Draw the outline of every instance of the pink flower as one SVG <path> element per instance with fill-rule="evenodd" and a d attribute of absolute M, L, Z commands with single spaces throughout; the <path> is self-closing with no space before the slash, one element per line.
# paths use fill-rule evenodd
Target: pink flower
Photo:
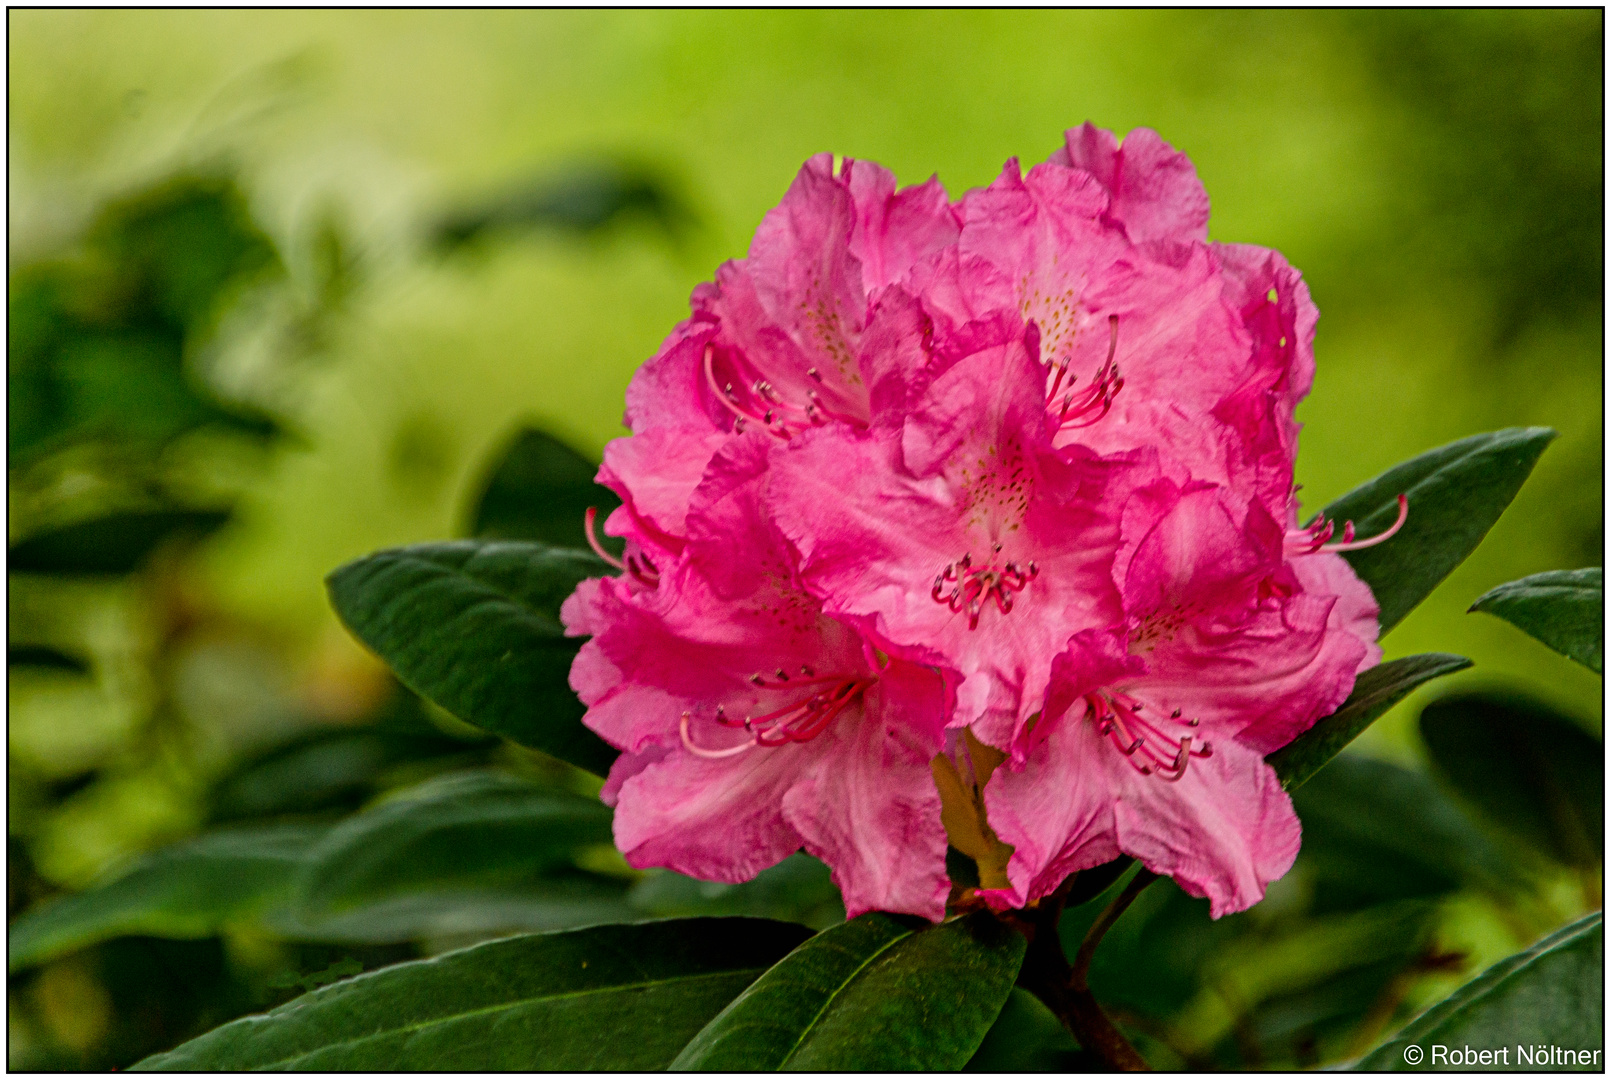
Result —
<path fill-rule="evenodd" d="M 1252 905 L 1296 857 L 1300 825 L 1264 758 L 1344 700 L 1358 672 L 1379 661 L 1375 600 L 1336 552 L 1367 544 L 1322 522 L 1299 530 L 1292 474 L 1299 430 L 1292 411 L 1312 383 L 1315 310 L 1301 279 L 1275 251 L 1207 243 L 1208 200 L 1188 160 L 1148 130 L 1118 140 L 1086 124 L 1026 176 L 1012 160 L 997 181 L 951 205 L 936 181 L 902 191 L 876 165 L 814 157 L 758 231 L 748 259 L 726 264 L 628 390 L 630 437 L 610 444 L 599 477 L 624 498 L 607 529 L 628 539 L 623 578 L 584 583 L 563 612 L 570 632 L 591 635 L 571 673 L 592 729 L 623 750 L 605 789 L 628 860 L 722 881 L 744 880 L 803 846 L 831 865 L 851 913 L 877 908 L 939 917 L 945 908 L 945 839 L 979 858 L 988 903 L 1020 907 L 1052 891 L 1071 873 L 1129 854 L 1210 901 L 1215 916 Z"/>
<path fill-rule="evenodd" d="M 939 748 L 949 701 L 943 673 L 885 655 L 854 627 L 826 616 L 795 579 L 794 557 L 756 506 L 771 447 L 759 433 L 732 440 L 715 458 L 687 516 L 687 541 L 680 560 L 663 570 L 654 589 L 634 588 L 621 578 L 586 581 L 561 612 L 571 633 L 592 634 L 573 665 L 572 684 L 589 708 L 585 723 L 622 750 L 602 793 L 616 807 L 616 843 L 634 866 L 665 866 L 703 879 L 730 882 L 746 880 L 803 847 L 830 864 L 851 916 L 877 908 L 941 918 L 948 889 L 944 866 L 945 835 L 929 763 Z"/>

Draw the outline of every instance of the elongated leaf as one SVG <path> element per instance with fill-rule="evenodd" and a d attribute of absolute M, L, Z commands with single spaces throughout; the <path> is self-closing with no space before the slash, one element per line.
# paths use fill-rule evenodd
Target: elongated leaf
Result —
<path fill-rule="evenodd" d="M 1030 993 L 1020 988 L 1014 988 L 979 1049 L 965 1067 L 966 1072 L 1048 1072 L 1101 1071 L 1105 1066 L 1100 1058 L 1084 1052 L 1067 1029 L 1048 1008 Z"/>
<path fill-rule="evenodd" d="M 1370 587 L 1381 609 L 1380 622 L 1384 634 L 1400 621 L 1473 551 L 1514 497 L 1556 432 L 1545 428 L 1511 428 L 1463 439 L 1420 455 L 1393 468 L 1337 499 L 1321 512 L 1326 518 L 1339 522 L 1352 519 L 1360 536 L 1372 536 L 1391 526 L 1397 515 L 1397 495 L 1407 494 L 1410 513 L 1401 533 L 1381 545 L 1343 554 L 1356 572 Z"/>
<path fill-rule="evenodd" d="M 339 824 L 311 851 L 298 878 L 297 897 L 304 917 L 312 917 L 403 894 L 433 890 L 515 885 L 536 880 L 548 871 L 569 867 L 582 849 L 611 842 L 611 810 L 597 800 L 500 773 L 479 771 L 439 777 Z"/>
<path fill-rule="evenodd" d="M 287 826 L 262 829 L 238 829 L 208 834 L 150 853 L 117 879 L 27 913 L 10 926 L 7 963 L 12 971 L 120 935 L 137 934 L 176 938 L 208 937 L 229 923 L 257 918 L 286 899 L 293 874 L 307 851 L 325 831 L 317 827 Z"/>
<path fill-rule="evenodd" d="M 581 870 L 560 870 L 516 886 L 439 887 L 390 895 L 351 907 L 310 912 L 289 907 L 275 910 L 265 922 L 266 929 L 288 941 L 358 945 L 396 943 L 476 935 L 482 937 L 511 933 L 561 930 L 644 919 L 644 912 L 627 902 L 627 881 Z"/>
<path fill-rule="evenodd" d="M 1555 1057 L 1550 1048 L 1602 1052 L 1604 1027 L 1603 974 L 1603 915 L 1597 911 L 1543 939 L 1530 948 L 1495 965 L 1420 1016 L 1397 1035 L 1352 1066 L 1362 1071 L 1439 1069 L 1517 1071 L 1546 1066 L 1553 1072 L 1575 1067 L 1596 1073 L 1604 1070 L 1604 1052 L 1580 1063 Z M 1506 1059 L 1487 1066 L 1474 1062 L 1449 1063 L 1446 1053 L 1467 1048 L 1509 1051 Z M 1434 1053 L 1439 1046 L 1445 1053 L 1441 1062 Z"/>
<path fill-rule="evenodd" d="M 334 608 L 354 634 L 387 662 L 406 685 L 463 720 L 603 775 L 617 752 L 579 723 L 583 708 L 567 684 L 569 666 L 580 643 L 564 637 L 558 607 L 582 579 L 607 573 L 608 567 L 589 553 L 550 548 L 534 543 L 458 541 L 390 549 L 347 563 L 326 580 Z"/>
<path fill-rule="evenodd" d="M 729 1070 L 957 1070 L 972 1057 L 1007 1000 L 1026 949 L 1024 938 L 984 912 L 933 927 L 875 912 L 822 932 L 771 969 L 700 1032 L 677 1057 L 672 1069 Z"/>
<path fill-rule="evenodd" d="M 66 574 L 125 574 L 136 570 L 159 545 L 174 538 L 202 536 L 219 528 L 230 518 L 228 510 L 153 510 L 120 512 L 60 527 L 29 537 L 9 549 L 9 566 L 11 570 Z"/>
<path fill-rule="evenodd" d="M 633 906 L 646 914 L 658 917 L 685 917 L 697 915 L 747 915 L 783 919 L 822 929 L 845 920 L 845 911 L 838 887 L 833 884 L 828 867 L 808 854 L 798 852 L 746 882 L 731 884 L 702 881 L 666 870 L 650 870 L 632 888 L 628 898 Z"/>
<path fill-rule="evenodd" d="M 238 1020 L 136 1065 L 136 1069 L 228 1071 L 250 1069 L 428 1071 L 654 1070 L 664 1068 L 695 1033 L 762 972 L 810 934 L 804 927 L 765 920 L 731 918 L 679 920 L 523 936 L 483 944 L 426 960 L 395 965 L 318 990 L 263 1015 Z"/>
<path fill-rule="evenodd" d="M 1604 608 L 1602 568 L 1593 567 L 1576 570 L 1551 571 L 1533 575 L 1496 587 L 1477 599 L 1468 610 L 1487 612 L 1504 619 L 1561 654 L 1603 675 L 1603 638 Z"/>
<path fill-rule="evenodd" d="M 1591 869 L 1599 862 L 1603 851 L 1604 758 L 1602 745 L 1579 725 L 1543 704 L 1515 694 L 1467 693 L 1448 696 L 1426 707 L 1420 718 L 1420 730 L 1436 771 L 1501 830 L 1531 849 L 1572 867 Z"/>
<path fill-rule="evenodd" d="M 1317 905 L 1335 909 L 1364 906 L 1390 900 L 1438 896 L 1462 887 L 1476 887 L 1502 894 L 1518 886 L 1518 870 L 1426 775 L 1385 762 L 1352 755 L 1339 756 L 1292 796 L 1304 828 L 1304 845 L 1301 854 L 1315 884 Z"/>
<path fill-rule="evenodd" d="M 571 548 L 585 547 L 584 516 L 589 507 L 597 508 L 600 523 L 620 502 L 613 492 L 593 482 L 598 466 L 547 433 L 533 428 L 522 428 L 504 451 L 475 502 L 469 532 L 479 538 L 535 541 Z M 612 539 L 607 541 L 618 553 L 621 541 Z"/>
<path fill-rule="evenodd" d="M 1288 792 L 1303 784 L 1372 723 L 1416 688 L 1433 679 L 1470 667 L 1471 660 L 1450 654 L 1432 653 L 1401 658 L 1371 668 L 1358 677 L 1352 692 L 1335 713 L 1322 719 L 1292 742 L 1267 758 Z"/>

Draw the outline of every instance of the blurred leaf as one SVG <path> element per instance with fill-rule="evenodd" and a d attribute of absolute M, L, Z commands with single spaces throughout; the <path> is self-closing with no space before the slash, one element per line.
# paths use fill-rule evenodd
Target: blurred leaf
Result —
<path fill-rule="evenodd" d="M 439 252 L 448 253 L 487 236 L 515 234 L 545 228 L 574 233 L 597 232 L 631 215 L 646 218 L 674 241 L 680 238 L 693 221 L 693 215 L 681 199 L 672 193 L 666 178 L 645 167 L 624 162 L 575 163 L 554 174 L 478 206 L 442 216 L 429 229 L 429 243 Z"/>
<path fill-rule="evenodd" d="M 90 670 L 89 660 L 42 645 L 14 645 L 8 643 L 8 668 L 23 667 L 41 668 L 79 674 L 87 674 Z"/>
<path fill-rule="evenodd" d="M 974 1055 L 1010 993 L 1026 948 L 1025 939 L 986 911 L 935 926 L 874 912 L 820 933 L 768 971 L 699 1032 L 672 1064 L 672 1069 L 740 1071 L 803 1070 L 957 1070 Z"/>
<path fill-rule="evenodd" d="M 21 266 L 11 273 L 8 294 L 8 446 L 14 454 L 33 455 L 71 441 L 93 438 L 163 442 L 200 425 L 219 424 L 256 437 L 277 434 L 277 422 L 252 406 L 223 402 L 185 370 L 185 357 L 210 330 L 220 310 L 244 284 L 279 266 L 272 244 L 251 220 L 243 195 L 229 178 L 179 176 L 104 209 L 76 259 Z"/>
<path fill-rule="evenodd" d="M 597 800 L 495 772 L 473 772 L 434 778 L 338 824 L 308 854 L 296 883 L 299 912 L 308 919 L 407 893 L 456 888 L 518 886 L 540 877 L 544 872 L 573 867 L 576 855 L 587 847 L 611 843 L 612 811 Z"/>
<path fill-rule="evenodd" d="M 546 433 L 532 428 L 522 428 L 507 446 L 476 499 L 469 531 L 478 538 L 536 541 L 560 547 L 585 548 L 584 516 L 589 507 L 598 508 L 600 524 L 620 502 L 613 492 L 593 482 L 598 466 Z M 620 541 L 611 539 L 610 545 L 618 549 Z"/>
<path fill-rule="evenodd" d="M 1436 678 L 1471 667 L 1471 660 L 1449 654 L 1433 653 L 1405 657 L 1378 665 L 1359 675 L 1349 696 L 1336 712 L 1316 722 L 1310 729 L 1266 759 L 1275 770 L 1285 790 L 1290 791 L 1303 784 L 1371 724 L 1417 687 Z"/>
<path fill-rule="evenodd" d="M 693 1034 L 756 977 L 809 935 L 805 928 L 786 923 L 735 918 L 682 920 L 614 926 L 510 938 L 376 971 L 320 990 L 260 1016 L 234 1022 L 134 1066 L 143 1070 L 222 1070 L 265 1069 L 391 1071 L 534 1071 L 595 1069 L 644 1071 L 664 1068 Z"/>
<path fill-rule="evenodd" d="M 1515 694 L 1465 693 L 1447 696 L 1425 707 L 1420 718 L 1420 730 L 1435 768 L 1463 797 L 1482 810 L 1491 823 L 1539 853 L 1572 867 L 1594 868 L 1603 854 L 1604 753 L 1602 743 L 1547 706 Z"/>
<path fill-rule="evenodd" d="M 1015 987 L 977 1051 L 963 1069 L 968 1072 L 1083 1072 L 1104 1070 L 1104 1064 L 1100 1059 L 1084 1053 L 1068 1030 L 1047 1007 L 1027 991 Z"/>
<path fill-rule="evenodd" d="M 257 918 L 286 897 L 295 867 L 325 830 L 315 827 L 281 826 L 253 830 L 243 829 L 210 833 L 145 855 L 125 873 L 106 884 L 52 902 L 22 916 L 9 928 L 8 965 L 12 971 L 94 943 L 130 933 L 179 938 L 207 938 L 229 923 Z"/>
<path fill-rule="evenodd" d="M 427 763 L 444 767 L 468 765 L 478 747 L 434 730 L 407 731 L 379 725 L 355 729 L 324 729 L 313 731 L 259 754 L 216 783 L 211 794 L 213 821 L 277 815 L 305 815 L 333 809 L 354 809 L 380 790 L 389 771 L 401 763 Z"/>
<path fill-rule="evenodd" d="M 731 884 L 702 881 L 666 870 L 650 870 L 633 886 L 628 898 L 632 906 L 657 917 L 705 915 L 749 915 L 798 922 L 819 929 L 844 921 L 845 912 L 839 890 L 832 881 L 828 867 L 810 855 L 798 852 L 746 882 Z"/>
<path fill-rule="evenodd" d="M 1368 537 L 1386 530 L 1397 518 L 1399 493 L 1408 495 L 1409 517 L 1399 535 L 1377 546 L 1342 555 L 1372 591 L 1381 609 L 1380 622 L 1383 635 L 1400 621 L 1475 549 L 1529 476 L 1541 452 L 1557 435 L 1548 428 L 1510 428 L 1463 439 L 1420 455 L 1393 468 L 1335 500 L 1321 512 L 1325 518 L 1339 522 L 1352 519 L 1360 536 Z"/>
<path fill-rule="evenodd" d="M 1468 610 L 1488 612 L 1506 620 L 1559 653 L 1603 675 L 1603 630 L 1604 608 L 1602 567 L 1544 572 L 1499 586 L 1478 598 Z"/>
<path fill-rule="evenodd" d="M 1547 1052 L 1550 1047 L 1597 1050 L 1603 1047 L 1604 1024 L 1603 915 L 1597 911 L 1547 937 L 1530 948 L 1496 964 L 1419 1017 L 1397 1035 L 1352 1066 L 1357 1071 L 1373 1071 L 1436 1068 L 1431 1056 L 1432 1045 L 1486 1049 L 1508 1048 L 1518 1056 L 1499 1067 L 1518 1071 L 1541 1064 L 1562 1068 L 1543 1056 L 1530 1063 L 1519 1051 Z M 1426 1057 L 1419 1065 L 1407 1065 L 1403 1051 L 1415 1044 Z M 1603 1060 L 1583 1068 L 1588 1071 L 1603 1072 Z M 1444 1067 L 1473 1072 L 1464 1064 Z"/>
<path fill-rule="evenodd" d="M 1466 886 L 1501 892 L 1517 887 L 1517 870 L 1484 834 L 1455 807 L 1428 776 L 1382 761 L 1345 754 L 1336 758 L 1293 795 L 1293 803 L 1303 824 L 1304 842 L 1300 858 L 1315 874 L 1316 908 L 1333 910 L 1393 900 L 1437 896 Z"/>
<path fill-rule="evenodd" d="M 607 573 L 609 568 L 590 554 L 527 543 L 459 541 L 386 550 L 348 563 L 326 579 L 333 606 L 353 633 L 388 663 L 406 685 L 463 720 L 603 776 L 618 753 L 580 723 L 583 708 L 568 684 L 568 672 L 579 642 L 565 637 L 558 607 L 582 579 Z"/>
<path fill-rule="evenodd" d="M 334 911 L 308 911 L 290 907 L 275 910 L 266 921 L 267 929 L 288 941 L 357 944 L 384 944 L 426 941 L 442 937 L 491 936 L 511 933 L 562 930 L 614 922 L 642 920 L 644 913 L 627 902 L 627 881 L 582 870 L 563 869 L 514 886 L 487 885 L 459 886 L 447 884 L 386 896 Z"/>
<path fill-rule="evenodd" d="M 217 530 L 230 519 L 229 510 L 151 510 L 119 512 L 38 533 L 9 548 L 10 570 L 65 574 L 125 574 L 135 571 L 160 544 L 181 537 L 200 537 Z"/>

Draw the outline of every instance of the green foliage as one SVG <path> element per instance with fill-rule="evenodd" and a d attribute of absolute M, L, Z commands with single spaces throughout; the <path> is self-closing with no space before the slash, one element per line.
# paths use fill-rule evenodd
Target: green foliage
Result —
<path fill-rule="evenodd" d="M 58 574 L 128 574 L 138 569 L 158 546 L 180 537 L 200 538 L 216 530 L 229 520 L 229 510 L 164 509 L 143 511 L 120 511 L 37 533 L 8 550 L 9 570 Z"/>
<path fill-rule="evenodd" d="M 673 1069 L 737 1071 L 958 1070 L 972 1057 L 1007 999 L 1025 951 L 1025 939 L 983 911 L 936 927 L 873 912 L 821 933 L 769 971 L 699 1032 L 672 1064 Z"/>
<path fill-rule="evenodd" d="M 8 943 L 8 968 L 13 971 L 119 935 L 141 934 L 178 938 L 210 937 L 232 923 L 255 920 L 288 898 L 293 874 L 324 829 L 305 826 L 277 826 L 210 833 L 149 854 L 116 879 L 101 887 L 53 901 L 12 923 Z"/>
<path fill-rule="evenodd" d="M 964 1066 L 966 1072 L 1057 1072 L 1098 1071 L 1104 1064 L 1095 1056 L 1084 1053 L 1067 1029 L 1047 1007 L 1026 990 L 1015 987 L 973 1058 Z"/>
<path fill-rule="evenodd" d="M 845 920 L 843 901 L 826 865 L 805 853 L 796 853 L 747 882 L 732 884 L 705 882 L 666 870 L 649 870 L 632 888 L 628 896 L 632 906 L 657 917 L 705 915 L 747 915 L 785 919 L 821 929 Z"/>
<path fill-rule="evenodd" d="M 1602 567 L 1567 571 L 1550 571 L 1534 575 L 1496 587 L 1477 599 L 1468 610 L 1488 612 L 1506 620 L 1551 648 L 1602 675 L 1604 608 Z"/>
<path fill-rule="evenodd" d="M 1369 537 L 1387 529 L 1397 517 L 1397 495 L 1408 495 L 1409 517 L 1399 535 L 1379 546 L 1343 553 L 1357 574 L 1369 585 L 1381 609 L 1380 621 L 1383 635 L 1396 625 L 1474 550 L 1511 501 L 1556 433 L 1547 428 L 1511 428 L 1460 440 L 1422 454 L 1391 469 L 1340 497 L 1321 511 L 1325 518 L 1339 522 L 1352 519 L 1360 536 Z"/>
<path fill-rule="evenodd" d="M 1447 696 L 1425 707 L 1420 718 L 1420 730 L 1435 769 L 1496 828 L 1530 850 L 1568 866 L 1592 870 L 1603 858 L 1604 751 L 1601 741 L 1590 736 L 1581 725 L 1539 702 L 1514 694 L 1471 692 Z"/>
<path fill-rule="evenodd" d="M 307 940 L 404 941 L 450 930 L 460 932 L 555 928 L 634 915 L 625 902 L 626 882 L 576 869 L 578 855 L 611 841 L 611 811 L 597 800 L 499 773 L 474 772 L 443 776 L 414 787 L 338 824 L 310 851 L 297 877 L 292 915 L 279 928 L 289 936 Z"/>
<path fill-rule="evenodd" d="M 243 195 L 232 180 L 219 176 L 179 176 L 106 208 L 90 231 L 79 259 L 23 266 L 12 273 L 9 286 L 8 447 L 13 455 L 32 456 L 79 439 L 96 438 L 162 443 L 203 424 L 219 424 L 253 436 L 273 434 L 278 428 L 268 417 L 242 405 L 223 403 L 184 369 L 187 352 L 210 331 L 223 305 L 246 284 L 276 269 L 279 260 L 266 236 L 252 223 Z"/>
<path fill-rule="evenodd" d="M 680 920 L 515 937 L 395 966 L 329 986 L 258 1017 L 232 1023 L 134 1066 L 145 1071 L 273 1069 L 364 1071 L 647 1070 L 664 1068 L 688 1040 L 764 970 L 808 936 L 804 927 L 763 920 L 733 918 Z"/>
<path fill-rule="evenodd" d="M 332 604 L 355 635 L 383 658 L 404 683 L 461 719 L 603 776 L 617 752 L 580 724 L 583 709 L 567 685 L 568 672 L 579 643 L 564 636 L 558 607 L 582 579 L 608 572 L 608 567 L 590 554 L 528 543 L 459 541 L 391 549 L 353 561 L 333 572 L 327 582 Z"/>
<path fill-rule="evenodd" d="M 597 508 L 599 524 L 621 501 L 610 491 L 592 481 L 599 467 L 550 435 L 525 426 L 516 433 L 482 486 L 480 496 L 474 501 L 469 532 L 482 539 L 529 540 L 566 548 L 585 548 L 584 517 L 588 508 Z M 611 545 L 619 549 L 620 541 L 612 540 Z"/>
<path fill-rule="evenodd" d="M 1430 1010 L 1353 1066 L 1356 1070 L 1371 1071 L 1433 1068 L 1431 1049 L 1435 1043 L 1454 1048 L 1539 1048 L 1602 1049 L 1604 1028 L 1603 1001 L 1603 915 L 1597 911 L 1544 938 L 1534 946 L 1493 966 Z M 1417 1046 L 1426 1057 L 1415 1064 L 1407 1063 L 1404 1054 L 1409 1046 Z M 1505 1063 L 1514 1070 L 1529 1069 L 1530 1063 L 1524 1058 Z M 1602 1062 L 1580 1067 L 1587 1071 L 1604 1071 Z M 1550 1064 L 1556 1071 L 1563 1067 L 1543 1058 L 1531 1064 Z M 1470 1066 L 1458 1065 L 1459 1071 L 1471 1071 Z"/>
<path fill-rule="evenodd" d="M 1445 654 L 1421 654 L 1380 664 L 1359 676 L 1349 696 L 1336 712 L 1318 721 L 1306 732 L 1267 758 L 1288 792 L 1302 785 L 1367 727 L 1416 688 L 1435 678 L 1469 668 L 1472 662 L 1464 658 Z"/>
<path fill-rule="evenodd" d="M 1316 880 L 1317 899 L 1327 907 L 1352 907 L 1391 900 L 1439 896 L 1467 886 L 1503 896 L 1519 884 L 1517 870 L 1482 832 L 1451 803 L 1427 776 L 1383 761 L 1348 755 L 1338 757 L 1292 797 L 1304 827 L 1304 858 Z"/>

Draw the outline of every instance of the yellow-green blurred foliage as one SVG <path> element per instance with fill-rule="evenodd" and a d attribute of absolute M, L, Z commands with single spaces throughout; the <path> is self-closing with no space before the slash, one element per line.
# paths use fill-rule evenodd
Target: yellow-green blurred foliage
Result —
<path fill-rule="evenodd" d="M 221 763 L 289 725 L 352 719 L 374 704 L 381 676 L 329 613 L 321 578 L 341 562 L 383 546 L 463 534 L 466 505 L 495 451 L 522 420 L 596 455 L 618 433 L 626 381 L 685 312 L 690 288 L 743 249 L 804 158 L 822 150 L 880 161 L 909 183 L 937 173 L 953 195 L 993 179 L 1006 157 L 1043 160 L 1070 126 L 1152 127 L 1194 160 L 1213 201 L 1212 238 L 1278 247 L 1304 273 L 1322 313 L 1298 472 L 1311 508 L 1417 452 L 1477 431 L 1546 424 L 1562 434 L 1482 548 L 1386 641 L 1388 657 L 1435 650 L 1467 654 L 1477 667 L 1454 680 L 1518 685 L 1599 727 L 1601 681 L 1498 620 L 1464 611 L 1488 587 L 1535 572 L 1602 562 L 1601 16 L 1600 12 L 299 12 L 9 11 L 11 265 L 70 250 L 108 202 L 178 175 L 232 173 L 285 265 L 285 280 L 248 291 L 186 360 L 228 395 L 283 417 L 292 437 L 260 453 L 194 438 L 163 458 L 173 483 L 227 488 L 241 497 L 234 519 L 188 558 L 135 584 L 83 585 L 65 636 L 93 641 L 99 676 L 90 688 L 49 674 L 11 681 L 12 822 L 50 886 L 81 887 L 121 857 L 197 827 L 199 793 Z M 610 162 L 654 176 L 687 212 L 664 229 L 640 213 L 607 230 L 508 232 L 443 255 L 430 247 L 433 224 L 583 162 Z M 30 992 L 67 1047 L 93 1042 L 115 1007 L 78 967 L 55 967 Z M 1359 747 L 1408 764 L 1420 760 L 1413 720 L 1424 691 L 1369 730 Z M 48 643 L 55 595 L 13 578 L 10 609 Z M 170 718 L 132 750 L 130 732 L 146 714 Z M 12 535 L 32 496 L 13 481 Z M 1504 937 L 1469 912 L 1470 940 Z"/>

